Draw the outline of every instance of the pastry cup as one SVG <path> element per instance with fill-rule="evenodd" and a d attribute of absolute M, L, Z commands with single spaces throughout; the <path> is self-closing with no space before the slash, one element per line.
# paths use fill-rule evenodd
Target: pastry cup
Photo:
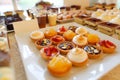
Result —
<path fill-rule="evenodd" d="M 36 48 L 40 50 L 41 48 L 52 45 L 52 44 L 51 40 L 49 44 L 44 46 L 40 45 L 40 44 L 43 39 L 41 40 L 39 40 L 35 41 L 35 44 Z"/>
<path fill-rule="evenodd" d="M 59 55 L 59 51 L 58 50 L 55 54 L 54 52 L 54 55 L 49 56 L 48 57 L 44 51 L 44 49 L 43 47 L 40 51 L 40 55 L 41 55 L 43 59 L 47 61 L 50 60 L 55 56 Z M 57 49 L 57 48 L 56 47 L 56 49 Z M 52 52 L 52 54 L 53 54 L 53 53 Z"/>
<path fill-rule="evenodd" d="M 99 50 L 100 50 L 100 53 L 97 54 L 93 53 L 87 53 L 90 60 L 91 59 L 99 59 L 97 58 L 101 57 L 102 53 L 102 49 L 100 47 L 91 45 L 94 47 Z"/>
<path fill-rule="evenodd" d="M 60 37 L 62 38 L 62 41 L 54 41 L 53 38 L 56 37 L 54 36 L 50 39 L 53 45 L 56 45 L 60 43 L 65 41 L 65 40 L 61 35 Z M 55 35 L 58 36 L 60 35 Z"/>
<path fill-rule="evenodd" d="M 59 45 L 63 43 L 64 42 L 62 42 L 58 44 L 57 47 L 61 54 L 67 55 L 66 54 L 71 50 L 64 50 L 60 48 L 59 49 Z M 67 41 L 65 42 L 67 42 L 71 44 L 72 44 L 73 48 L 75 47 L 75 44 L 71 42 Z"/>
<path fill-rule="evenodd" d="M 47 68 L 48 68 L 48 70 L 53 76 L 56 76 L 56 77 L 62 77 L 62 76 L 66 76 L 68 72 L 70 71 L 70 69 L 72 68 L 72 63 L 66 57 L 59 55 L 53 58 L 53 59 L 48 63 Z M 61 60 L 57 58 L 60 58 L 60 56 L 64 58 L 61 58 Z M 53 65 L 52 67 L 51 65 Z M 58 67 L 58 66 L 60 66 Z M 57 59 L 57 60 L 56 59 Z M 56 60 L 56 61 L 55 60 Z M 62 61 L 61 60 L 62 60 Z M 60 62 L 61 61 L 61 62 Z M 53 64 L 54 64 L 54 65 Z M 63 66 L 64 65 L 64 66 Z"/>

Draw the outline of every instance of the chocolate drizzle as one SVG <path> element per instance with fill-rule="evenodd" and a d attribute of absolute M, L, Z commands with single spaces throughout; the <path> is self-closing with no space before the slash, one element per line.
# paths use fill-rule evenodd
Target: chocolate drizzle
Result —
<path fill-rule="evenodd" d="M 72 43 L 68 42 L 64 42 L 60 44 L 59 47 L 60 49 L 65 50 L 69 50 L 73 48 L 74 46 L 73 47 Z"/>
<path fill-rule="evenodd" d="M 100 54 L 101 50 L 100 50 L 93 46 L 85 46 L 84 49 L 87 53 L 92 54 L 97 54 L 95 55 Z"/>

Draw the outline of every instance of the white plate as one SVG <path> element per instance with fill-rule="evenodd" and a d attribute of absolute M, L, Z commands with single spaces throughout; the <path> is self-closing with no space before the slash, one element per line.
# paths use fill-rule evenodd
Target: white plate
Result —
<path fill-rule="evenodd" d="M 104 55 L 104 57 L 100 59 L 96 60 L 90 60 L 87 67 L 78 67 L 80 68 L 73 67 L 71 71 L 70 70 L 69 74 L 63 77 L 53 77 L 48 71 L 46 66 L 47 64 L 47 62 L 43 60 L 39 54 L 39 51 L 35 46 L 29 37 L 29 33 L 24 34 L 20 33 L 22 34 L 18 36 L 16 36 L 16 38 L 19 48 L 23 62 L 25 69 L 28 80 L 96 80 L 106 73 L 114 67 L 120 63 L 120 58 L 119 60 L 120 52 L 120 41 L 108 36 L 101 33 L 88 28 L 86 28 L 89 32 L 94 33 L 99 35 L 101 39 L 105 39 L 109 40 L 113 42 L 117 45 L 117 48 L 115 54 L 110 54 Z M 59 25 L 56 27 L 61 27 L 63 25 L 66 27 L 68 27 L 72 25 L 82 27 L 82 26 L 74 22 L 70 23 L 68 23 Z M 42 29 L 43 31 L 46 29 Z"/>

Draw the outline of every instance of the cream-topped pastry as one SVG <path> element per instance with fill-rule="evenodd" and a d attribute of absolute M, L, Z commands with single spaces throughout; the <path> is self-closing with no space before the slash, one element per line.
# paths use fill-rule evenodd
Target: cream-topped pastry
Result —
<path fill-rule="evenodd" d="M 73 39 L 72 42 L 73 40 L 73 44 L 74 43 L 80 47 L 81 47 L 85 46 L 88 42 L 86 37 L 80 35 L 76 35 Z"/>
<path fill-rule="evenodd" d="M 80 35 L 85 35 L 89 32 L 84 28 L 80 27 L 76 29 L 75 32 L 76 33 Z"/>
<path fill-rule="evenodd" d="M 40 31 L 34 31 L 30 34 L 30 38 L 34 41 L 40 40 L 44 38 L 44 33 Z"/>
<path fill-rule="evenodd" d="M 88 55 L 87 55 L 86 51 L 85 51 L 81 48 L 73 48 L 72 51 L 71 49 L 67 55 L 68 59 L 74 64 L 72 65 L 79 66 L 85 65 L 88 59 Z"/>

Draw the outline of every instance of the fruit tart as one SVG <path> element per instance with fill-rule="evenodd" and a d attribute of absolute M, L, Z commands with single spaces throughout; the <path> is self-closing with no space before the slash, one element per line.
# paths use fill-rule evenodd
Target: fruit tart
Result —
<path fill-rule="evenodd" d="M 72 65 L 72 63 L 65 57 L 61 55 L 57 55 L 59 56 L 52 57 L 54 58 L 49 62 L 47 67 L 49 72 L 53 75 L 57 77 L 65 76 L 71 69 Z"/>
<path fill-rule="evenodd" d="M 59 53 L 58 49 L 54 46 L 49 46 L 42 48 L 40 51 L 40 55 L 41 55 L 43 59 L 48 60 L 52 59 L 53 57 L 59 54 Z"/>
<path fill-rule="evenodd" d="M 87 35 L 88 33 L 88 31 L 84 28 L 80 27 L 76 29 L 75 32 L 76 34 L 83 35 Z"/>
<path fill-rule="evenodd" d="M 114 53 L 116 49 L 116 45 L 110 41 L 108 40 L 103 40 L 99 42 L 99 44 L 104 53 Z"/>
<path fill-rule="evenodd" d="M 74 48 L 75 46 L 72 42 L 66 41 L 64 42 L 62 42 L 57 45 L 57 47 L 60 51 L 61 54 L 67 54 L 69 51 L 70 50 Z"/>
<path fill-rule="evenodd" d="M 88 60 L 88 56 L 86 52 L 87 51 L 85 51 L 81 48 L 73 48 L 72 51 L 71 49 L 67 55 L 67 58 L 71 61 L 74 66 L 83 66 L 87 64 Z"/>
<path fill-rule="evenodd" d="M 88 45 L 83 48 L 87 53 L 89 58 L 91 59 L 95 59 L 99 58 L 102 54 L 102 51 L 100 47 L 91 45 Z"/>
<path fill-rule="evenodd" d="M 99 42 L 100 40 L 99 36 L 95 34 L 88 34 L 87 39 L 89 44 L 95 44 Z"/>
<path fill-rule="evenodd" d="M 76 34 L 72 31 L 70 30 L 66 31 L 63 35 L 63 36 L 66 40 L 71 41 Z"/>
<path fill-rule="evenodd" d="M 53 43 L 49 40 L 51 39 L 44 39 L 40 40 L 37 40 L 35 43 L 36 48 L 40 49 L 47 46 L 49 46 Z"/>
<path fill-rule="evenodd" d="M 30 37 L 32 40 L 34 42 L 38 40 L 40 40 L 44 38 L 44 33 L 41 31 L 34 31 L 30 33 Z"/>
<path fill-rule="evenodd" d="M 55 29 L 51 28 L 48 29 L 44 31 L 46 32 L 44 33 L 46 38 L 50 38 L 56 35 L 57 35 L 57 33 Z"/>
<path fill-rule="evenodd" d="M 56 45 L 61 42 L 64 42 L 65 40 L 62 36 L 58 35 L 55 35 L 57 36 L 53 36 L 50 40 L 52 41 L 52 44 Z"/>
<path fill-rule="evenodd" d="M 74 40 L 72 40 L 74 44 L 75 44 L 79 47 L 83 47 L 88 44 L 87 37 L 79 35 L 77 35 L 72 39 Z"/>
<path fill-rule="evenodd" d="M 59 28 L 57 32 L 59 35 L 64 35 L 62 34 L 68 30 L 63 26 Z"/>

